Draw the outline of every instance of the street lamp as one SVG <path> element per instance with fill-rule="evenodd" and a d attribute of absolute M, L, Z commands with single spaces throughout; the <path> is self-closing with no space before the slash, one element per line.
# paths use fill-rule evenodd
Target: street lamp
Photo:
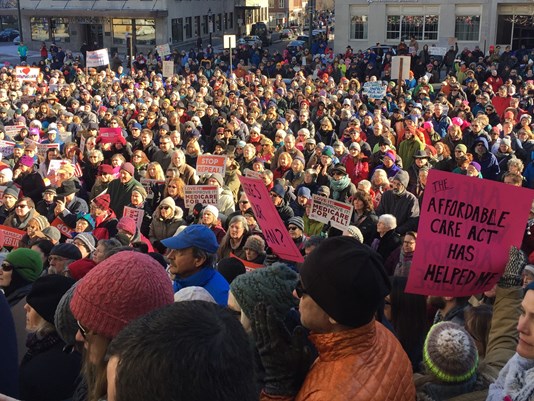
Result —
<path fill-rule="evenodd" d="M 213 29 L 212 16 L 212 12 L 210 7 L 208 11 L 209 28 L 209 41 L 211 48 L 212 46 L 212 37 Z"/>

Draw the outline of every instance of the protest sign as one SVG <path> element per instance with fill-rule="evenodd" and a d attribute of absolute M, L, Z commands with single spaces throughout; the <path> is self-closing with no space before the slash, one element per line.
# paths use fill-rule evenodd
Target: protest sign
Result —
<path fill-rule="evenodd" d="M 18 248 L 19 243 L 22 238 L 26 233 L 26 231 L 17 229 L 3 225 L 0 225 L 0 238 L 3 238 L 2 245 L 3 247 Z"/>
<path fill-rule="evenodd" d="M 402 79 L 404 80 L 409 79 L 409 75 L 411 59 L 411 56 L 392 56 L 391 73 L 391 79 Z"/>
<path fill-rule="evenodd" d="M 87 52 L 86 63 L 86 67 L 97 67 L 102 66 L 109 65 L 109 57 L 107 49 L 100 49 L 98 50 L 93 51 L 89 51 Z"/>
<path fill-rule="evenodd" d="M 165 184 L 165 180 L 157 180 L 153 179 L 141 178 L 140 182 L 143 187 L 147 193 L 147 199 L 153 199 L 154 197 L 154 193 L 152 189 L 155 186 Z"/>
<path fill-rule="evenodd" d="M 353 210 L 353 206 L 352 205 L 314 194 L 312 198 L 311 210 L 309 218 L 326 224 L 330 223 L 331 226 L 343 231 L 349 226 Z"/>
<path fill-rule="evenodd" d="M 2 158 L 6 158 L 10 157 L 13 153 L 14 145 L 15 147 L 15 142 L 10 141 L 0 140 L 0 154 L 2 154 Z"/>
<path fill-rule="evenodd" d="M 303 263 L 304 259 L 296 245 L 290 236 L 273 203 L 265 185 L 262 180 L 240 176 L 239 178 L 243 188 L 252 207 L 257 221 L 261 229 L 267 244 L 273 251 L 276 254 L 282 259 Z"/>
<path fill-rule="evenodd" d="M 21 129 L 26 128 L 26 126 L 24 125 L 7 125 L 9 126 L 5 126 L 5 132 L 6 136 L 12 138 L 17 135 L 18 135 Z"/>
<path fill-rule="evenodd" d="M 35 67 L 21 66 L 17 66 L 15 69 L 15 74 L 17 79 L 21 81 L 27 81 L 36 82 L 39 74 L 40 72 L 40 68 Z"/>
<path fill-rule="evenodd" d="M 187 208 L 192 208 L 195 204 L 199 203 L 205 205 L 212 205 L 217 206 L 217 204 L 219 197 L 218 187 L 214 186 L 206 185 L 185 185 L 185 196 L 184 203 Z"/>
<path fill-rule="evenodd" d="M 224 178 L 226 167 L 226 156 L 220 155 L 200 155 L 197 159 L 197 164 L 196 169 L 198 175 L 205 174 L 220 173 Z"/>
<path fill-rule="evenodd" d="M 60 148 L 60 144 L 58 143 L 43 144 L 32 140 L 28 138 L 25 138 L 24 141 L 25 146 L 32 144 L 34 144 L 36 147 L 38 155 L 46 158 L 46 152 L 50 149 L 55 149 L 59 150 Z"/>
<path fill-rule="evenodd" d="M 170 47 L 168 43 L 165 44 L 157 45 L 156 48 L 157 53 L 161 56 L 163 57 L 164 56 L 170 55 L 171 53 Z"/>
<path fill-rule="evenodd" d="M 163 61 L 162 66 L 162 73 L 163 77 L 171 77 L 174 73 L 174 63 L 171 59 L 170 61 Z"/>
<path fill-rule="evenodd" d="M 435 47 L 433 46 L 428 48 L 428 51 L 430 55 L 439 56 L 445 56 L 447 49 L 446 47 Z"/>
<path fill-rule="evenodd" d="M 252 170 L 247 168 L 244 171 L 244 175 L 247 177 L 259 179 L 262 179 L 263 175 L 261 172 Z"/>
<path fill-rule="evenodd" d="M 238 259 L 238 260 L 242 262 L 245 267 L 246 271 L 246 272 L 250 272 L 260 268 L 264 268 L 266 266 L 265 265 L 257 263 L 252 262 L 245 259 L 240 258 L 236 256 L 232 251 L 229 256 L 229 257 Z"/>
<path fill-rule="evenodd" d="M 120 127 L 116 128 L 110 128 L 104 127 L 106 128 L 100 128 L 99 131 L 99 136 L 101 143 L 115 143 L 120 142 L 120 138 L 122 135 L 122 131 Z"/>
<path fill-rule="evenodd" d="M 382 82 L 366 82 L 364 85 L 363 94 L 368 96 L 368 98 L 375 99 L 382 99 L 385 97 L 386 93 L 387 86 L 382 85 Z"/>
<path fill-rule="evenodd" d="M 51 226 L 55 227 L 59 230 L 62 235 L 68 238 L 72 238 L 72 230 L 60 217 L 56 217 L 50 224 Z"/>
<path fill-rule="evenodd" d="M 406 292 L 427 295 L 459 297 L 476 294 L 492 288 L 503 272 L 511 245 L 520 246 L 534 194 L 529 190 L 500 183 L 431 169 L 429 174 L 425 191 L 419 224 L 417 245 L 412 263 Z"/>
<path fill-rule="evenodd" d="M 49 166 L 48 168 L 47 175 L 49 175 L 56 172 L 68 163 L 69 165 L 70 163 L 73 169 L 75 168 L 74 164 L 70 161 L 66 160 L 50 160 Z"/>
<path fill-rule="evenodd" d="M 137 228 L 140 229 L 143 221 L 144 213 L 145 213 L 143 209 L 141 209 L 125 206 L 123 209 L 123 217 L 129 217 L 133 219 L 136 223 Z"/>

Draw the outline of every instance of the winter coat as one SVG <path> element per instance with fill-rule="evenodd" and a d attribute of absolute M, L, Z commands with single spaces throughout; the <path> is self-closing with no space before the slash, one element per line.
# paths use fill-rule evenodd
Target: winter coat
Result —
<path fill-rule="evenodd" d="M 81 367 L 81 354 L 74 352 L 67 353 L 63 351 L 65 344 L 56 332 L 47 334 L 45 337 L 38 339 L 36 334 L 30 334 L 28 340 L 29 350 L 20 366 L 20 398 L 26 401 L 59 401 L 71 398 L 74 392 Z"/>
<path fill-rule="evenodd" d="M 413 155 L 419 150 L 424 150 L 426 145 L 419 140 L 414 137 L 402 141 L 399 146 L 398 152 L 398 156 L 401 157 L 403 164 L 403 168 L 406 170 L 411 166 L 414 160 Z"/>
<path fill-rule="evenodd" d="M 125 184 L 124 184 L 118 179 L 111 181 L 108 187 L 107 192 L 110 196 L 110 207 L 116 214 L 118 219 L 122 218 L 124 206 L 128 205 L 131 200 L 131 194 L 135 187 L 139 187 L 142 186 L 138 181 L 133 178 Z"/>
<path fill-rule="evenodd" d="M 233 195 L 231 191 L 227 188 L 219 188 L 219 199 L 217 203 L 217 208 L 219 212 L 225 215 L 229 215 L 235 211 L 235 204 Z"/>
<path fill-rule="evenodd" d="M 14 211 L 10 213 L 6 220 L 5 219 L 4 225 L 15 228 L 21 230 L 25 230 L 30 220 L 34 217 L 39 215 L 39 213 L 34 209 L 30 209 L 30 210 L 26 216 L 22 219 L 19 218 Z"/>
<path fill-rule="evenodd" d="M 183 279 L 176 278 L 173 283 L 174 291 L 176 292 L 183 288 L 194 286 L 198 286 L 202 287 L 209 292 L 218 304 L 222 306 L 226 306 L 228 302 L 229 285 L 225 278 L 217 271 L 211 267 L 203 267 L 196 273 Z"/>
<path fill-rule="evenodd" d="M 409 231 L 417 231 L 420 211 L 418 201 L 415 195 L 405 190 L 402 194 L 397 195 L 392 191 L 387 191 L 382 194 L 379 206 L 376 210 L 376 214 L 379 216 L 383 214 L 391 214 L 395 216 L 397 220 L 397 225 L 396 232 L 402 235 Z"/>
<path fill-rule="evenodd" d="M 374 211 L 372 212 L 366 213 L 360 217 L 354 212 L 351 220 L 351 224 L 359 228 L 363 236 L 365 244 L 370 246 L 376 234 L 376 230 L 378 218 Z"/>
<path fill-rule="evenodd" d="M 25 174 L 20 176 L 15 180 L 14 180 L 17 185 L 19 185 L 25 197 L 30 197 L 34 202 L 36 204 L 42 199 L 42 195 L 46 186 L 40 174 L 36 172 L 30 172 L 29 174 Z"/>
<path fill-rule="evenodd" d="M 402 241 L 400 237 L 394 230 L 390 230 L 381 237 L 377 234 L 373 243 L 376 241 L 380 241 L 376 250 L 382 257 L 384 261 L 387 261 L 388 257 L 401 245 Z M 388 275 L 392 276 L 394 272 L 393 271 L 394 265 L 391 271 L 387 271 Z"/>
<path fill-rule="evenodd" d="M 7 301 L 11 309 L 17 338 L 18 356 L 18 361 L 20 363 L 27 350 L 26 345 L 26 339 L 27 335 L 26 326 L 26 312 L 24 308 L 26 301 L 26 296 L 30 291 L 32 287 L 31 283 L 17 289 L 6 296 Z"/>
<path fill-rule="evenodd" d="M 319 356 L 309 371 L 297 395 L 293 397 L 270 396 L 263 391 L 260 400 L 299 401 L 345 401 L 349 400 L 382 401 L 413 401 L 416 397 L 411 364 L 401 345 L 391 332 L 379 322 L 373 321 L 361 327 L 336 333 L 314 334 L 308 336 L 318 350 Z"/>
<path fill-rule="evenodd" d="M 294 213 L 290 206 L 285 202 L 287 201 L 282 201 L 281 205 L 279 207 L 275 207 L 280 217 L 284 223 L 288 223 L 286 222 L 292 217 L 294 217 Z"/>
<path fill-rule="evenodd" d="M 80 213 L 84 214 L 89 212 L 89 208 L 85 200 L 82 199 L 75 196 L 69 204 L 65 205 L 65 209 L 58 215 L 61 219 L 66 224 L 72 229 L 76 227 L 77 215 Z"/>
<path fill-rule="evenodd" d="M 500 176 L 500 169 L 498 161 L 495 155 L 491 154 L 487 140 L 483 137 L 479 137 L 474 143 L 471 150 L 473 155 L 473 160 L 479 163 L 481 167 L 481 173 L 483 178 L 498 181 Z M 475 151 L 476 144 L 482 142 L 486 148 L 486 152 L 483 156 L 478 155 Z"/>
<path fill-rule="evenodd" d="M 359 160 L 355 161 L 354 158 L 349 155 L 344 157 L 342 161 L 346 168 L 346 170 L 353 184 L 357 186 L 360 181 L 368 179 L 369 175 L 369 163 L 365 160 Z"/>
<path fill-rule="evenodd" d="M 17 347 L 17 338 L 12 314 L 8 303 L 4 295 L 0 290 L 0 320 L 2 323 L 2 328 L 0 331 L 0 342 L 2 345 L 2 358 L 0 358 L 0 394 L 18 398 L 18 370 Z"/>
<path fill-rule="evenodd" d="M 96 217 L 95 222 L 96 226 L 92 233 L 94 237 L 98 240 L 103 239 L 108 239 L 112 238 L 116 236 L 118 232 L 117 228 L 118 220 L 114 212 L 111 210 L 110 214 L 103 219 Z"/>
<path fill-rule="evenodd" d="M 171 219 L 164 219 L 161 217 L 159 209 L 154 212 L 152 222 L 150 226 L 149 234 L 149 238 L 150 242 L 160 241 L 167 238 L 171 237 L 175 234 L 177 230 L 184 222 L 182 218 L 183 212 L 177 207 L 176 207 L 174 215 Z"/>

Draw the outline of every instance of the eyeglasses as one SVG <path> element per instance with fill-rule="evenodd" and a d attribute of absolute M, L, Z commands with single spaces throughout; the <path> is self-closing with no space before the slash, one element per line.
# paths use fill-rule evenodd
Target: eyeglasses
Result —
<path fill-rule="evenodd" d="M 135 155 L 134 153 L 133 158 L 140 158 L 143 156 L 136 154 Z"/>
<path fill-rule="evenodd" d="M 14 266 L 8 262 L 3 262 L 1 265 L 2 270 L 5 272 L 12 271 L 14 268 Z"/>
<path fill-rule="evenodd" d="M 79 321 L 77 320 L 76 322 L 79 330 L 83 338 L 86 339 L 89 333 L 89 330 L 83 327 Z"/>
<path fill-rule="evenodd" d="M 247 200 L 242 200 L 244 201 L 239 201 L 240 204 L 249 204 L 249 201 Z"/>
<path fill-rule="evenodd" d="M 302 282 L 299 280 L 296 286 L 295 291 L 298 297 L 298 298 L 302 298 L 305 294 L 308 294 L 304 288 Z"/>
<path fill-rule="evenodd" d="M 168 188 L 171 188 L 176 189 L 177 187 L 178 186 L 173 186 L 169 185 Z"/>
<path fill-rule="evenodd" d="M 288 230 L 290 231 L 294 231 L 298 229 L 298 227 L 294 226 L 288 226 Z"/>

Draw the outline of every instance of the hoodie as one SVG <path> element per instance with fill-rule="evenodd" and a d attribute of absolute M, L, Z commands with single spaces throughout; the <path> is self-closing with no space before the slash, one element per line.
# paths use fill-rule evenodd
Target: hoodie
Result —
<path fill-rule="evenodd" d="M 500 169 L 498 161 L 495 155 L 491 153 L 489 147 L 488 142 L 485 137 L 478 137 L 474 142 L 471 148 L 471 152 L 473 155 L 473 160 L 480 164 L 481 168 L 481 173 L 483 178 L 498 181 L 500 176 Z M 483 155 L 479 155 L 475 150 L 478 143 L 483 143 L 486 151 Z"/>

